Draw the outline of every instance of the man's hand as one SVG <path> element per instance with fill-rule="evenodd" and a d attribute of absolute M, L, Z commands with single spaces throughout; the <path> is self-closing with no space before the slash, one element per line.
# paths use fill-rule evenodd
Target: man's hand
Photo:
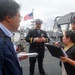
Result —
<path fill-rule="evenodd" d="M 56 42 L 52 45 L 56 45 L 54 46 L 60 47 L 60 43 L 58 42 Z"/>
<path fill-rule="evenodd" d="M 40 43 L 40 38 L 38 37 L 33 39 L 35 40 L 33 41 Z"/>
<path fill-rule="evenodd" d="M 21 56 L 23 57 L 19 57 L 19 60 L 27 59 L 29 57 L 27 56 Z M 19 52 L 22 54 L 26 54 L 26 52 Z"/>
<path fill-rule="evenodd" d="M 44 42 L 46 42 L 46 39 L 43 37 L 39 38 L 39 37 L 35 38 L 34 37 L 34 41 L 39 43 Z"/>
<path fill-rule="evenodd" d="M 43 37 L 41 37 L 40 40 L 40 42 L 46 42 L 46 39 Z"/>

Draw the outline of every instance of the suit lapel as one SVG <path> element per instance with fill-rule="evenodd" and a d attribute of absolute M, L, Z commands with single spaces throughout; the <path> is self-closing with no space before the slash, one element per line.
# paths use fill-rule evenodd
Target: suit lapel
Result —
<path fill-rule="evenodd" d="M 0 29 L 0 33 L 1 37 L 5 40 L 6 45 L 9 45 L 7 46 L 11 49 L 10 50 L 14 56 L 14 58 L 15 56 L 17 60 L 17 56 L 13 46 L 12 40 L 11 42 L 10 38 L 11 37 L 9 37 L 3 32 L 1 28 Z"/>
<path fill-rule="evenodd" d="M 39 36 L 39 34 L 37 30 L 35 29 L 34 31 L 34 35 L 35 33 L 38 38 Z"/>
<path fill-rule="evenodd" d="M 38 30 L 35 29 L 35 33 L 37 37 L 41 37 L 41 29 L 39 33 Z"/>
<path fill-rule="evenodd" d="M 15 57 L 17 58 L 16 52 L 15 52 L 13 43 L 12 42 L 10 39 L 10 38 L 7 37 L 6 39 L 6 43 L 8 46 L 10 50 L 14 56 Z"/>
<path fill-rule="evenodd" d="M 65 52 L 68 54 L 73 53 L 73 52 L 75 49 L 75 45 L 74 45 Z"/>
<path fill-rule="evenodd" d="M 14 47 L 12 41 L 8 38 L 6 38 L 6 43 L 9 49 L 12 53 L 15 58 L 14 58 L 16 61 L 18 65 L 20 65 L 19 61 L 17 57 L 17 55 L 14 49 Z M 9 42 L 9 43 L 8 44 L 8 42 Z"/>
<path fill-rule="evenodd" d="M 35 28 L 34 32 L 35 30 L 35 34 L 38 34 L 38 32 Z"/>

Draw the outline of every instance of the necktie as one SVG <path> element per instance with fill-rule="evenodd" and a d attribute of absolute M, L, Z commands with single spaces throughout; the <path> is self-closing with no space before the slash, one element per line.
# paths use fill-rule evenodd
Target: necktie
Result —
<path fill-rule="evenodd" d="M 40 30 L 37 30 L 39 37 L 41 38 Z"/>
<path fill-rule="evenodd" d="M 40 34 L 40 30 L 37 30 L 39 34 Z"/>

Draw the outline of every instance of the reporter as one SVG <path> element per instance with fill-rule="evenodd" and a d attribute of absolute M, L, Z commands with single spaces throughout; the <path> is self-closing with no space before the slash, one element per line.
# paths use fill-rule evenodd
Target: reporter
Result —
<path fill-rule="evenodd" d="M 66 31 L 62 39 L 62 42 L 65 44 L 64 49 L 64 50 L 68 56 L 69 57 L 65 56 L 61 56 L 60 58 L 62 62 L 62 75 L 75 75 L 75 33 L 73 31 L 69 30 L 70 31 Z"/>

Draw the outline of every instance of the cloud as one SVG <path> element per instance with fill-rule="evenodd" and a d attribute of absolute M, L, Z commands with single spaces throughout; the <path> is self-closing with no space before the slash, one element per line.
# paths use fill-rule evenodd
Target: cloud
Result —
<path fill-rule="evenodd" d="M 54 22 L 55 17 L 60 16 L 62 16 L 68 13 L 73 12 L 75 11 L 75 0 L 36 0 L 38 1 L 34 0 L 16 0 L 17 2 L 21 4 L 21 12 L 22 16 L 24 16 L 29 13 L 33 11 L 31 10 L 34 9 L 34 19 L 39 18 L 43 20 L 44 22 L 44 27 L 47 26 L 45 27 L 49 26 L 47 27 L 51 26 L 51 28 Z M 30 27 L 29 23 L 30 24 L 31 24 L 31 20 L 27 21 L 23 21 L 21 22 L 21 26 L 25 25 L 24 26 L 26 25 L 26 27 L 29 26 Z"/>

